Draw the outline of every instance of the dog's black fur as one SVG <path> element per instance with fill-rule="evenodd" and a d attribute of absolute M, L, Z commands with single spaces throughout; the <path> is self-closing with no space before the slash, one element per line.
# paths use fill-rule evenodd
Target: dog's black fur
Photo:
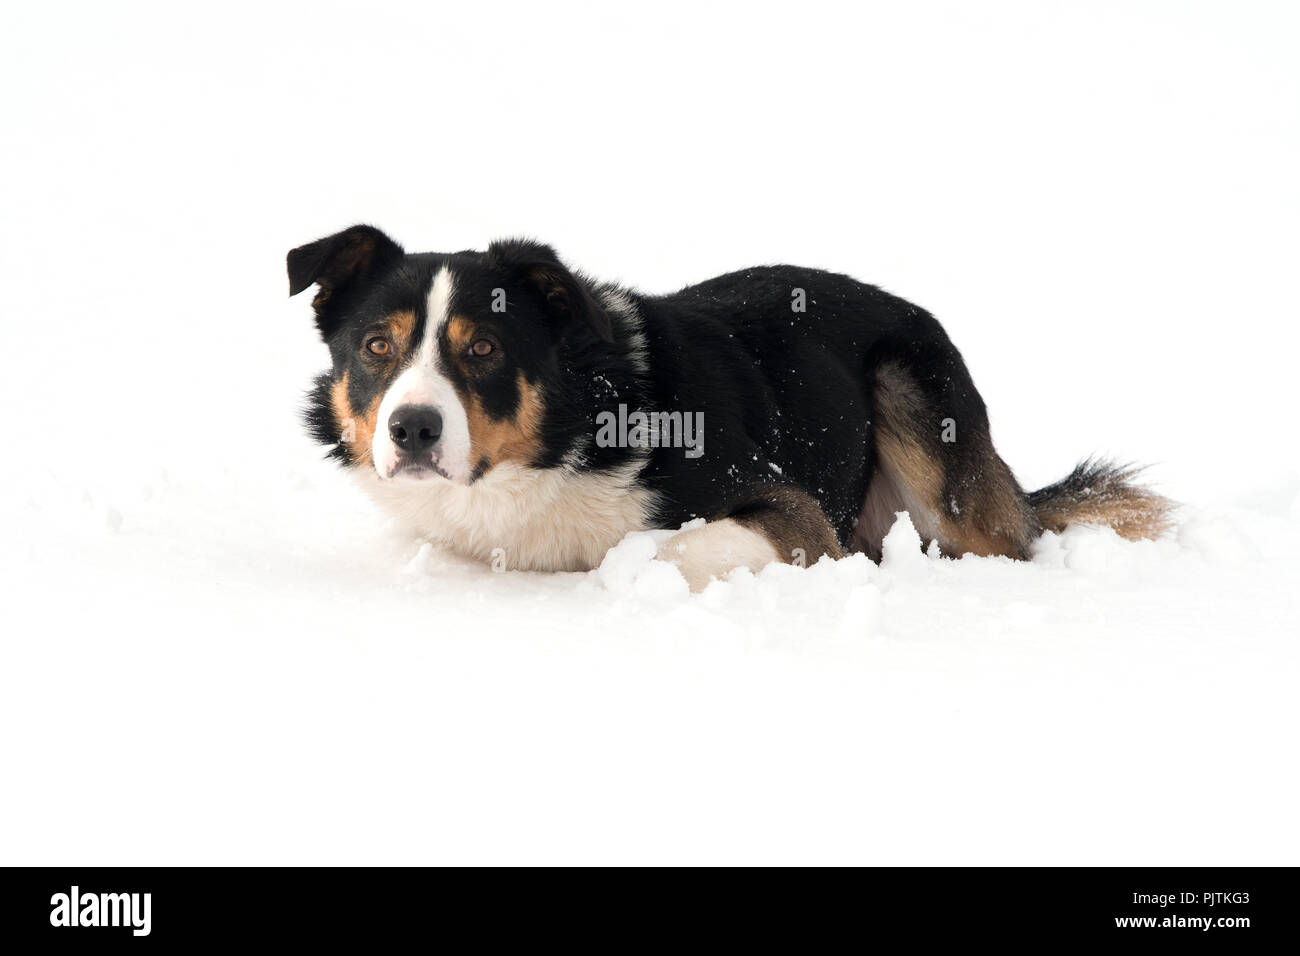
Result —
<path fill-rule="evenodd" d="M 874 370 L 884 361 L 901 358 L 922 371 L 916 383 L 942 415 L 932 421 L 937 438 L 941 417 L 953 417 L 961 427 L 982 427 L 985 411 L 960 356 L 930 314 L 877 288 L 836 273 L 781 265 L 748 269 L 712 279 L 665 297 L 636 297 L 643 314 L 654 376 L 651 402 L 656 407 L 703 409 L 708 427 L 707 464 L 662 451 L 653 457 L 645 480 L 664 491 L 664 520 L 670 527 L 695 516 L 717 517 L 720 501 L 741 500 L 774 481 L 797 485 L 817 500 L 844 547 L 849 544 L 877 462 L 872 437 Z M 964 474 L 973 466 L 958 443 L 935 451 L 951 455 L 954 472 Z M 807 312 L 793 312 L 793 290 L 804 290 Z"/>

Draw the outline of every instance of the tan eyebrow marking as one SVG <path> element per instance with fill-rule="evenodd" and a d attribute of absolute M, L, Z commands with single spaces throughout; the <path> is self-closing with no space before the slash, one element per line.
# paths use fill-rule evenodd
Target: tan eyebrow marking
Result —
<path fill-rule="evenodd" d="M 447 335 L 449 344 L 454 355 L 459 355 L 467 350 L 475 330 L 474 323 L 462 316 L 453 316 L 447 322 Z"/>
<path fill-rule="evenodd" d="M 414 311 L 408 310 L 403 310 L 389 314 L 384 321 L 392 336 L 403 351 L 409 349 L 412 343 L 416 319 Z"/>

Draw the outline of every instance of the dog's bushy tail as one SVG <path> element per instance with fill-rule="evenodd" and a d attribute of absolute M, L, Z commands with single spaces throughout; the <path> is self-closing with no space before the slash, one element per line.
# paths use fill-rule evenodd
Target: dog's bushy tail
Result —
<path fill-rule="evenodd" d="M 1143 468 L 1091 458 L 1083 461 L 1064 479 L 1028 494 L 1027 499 L 1044 529 L 1059 533 L 1071 524 L 1086 524 L 1113 528 L 1122 537 L 1131 540 L 1157 537 L 1171 527 L 1176 503 L 1134 482 Z"/>

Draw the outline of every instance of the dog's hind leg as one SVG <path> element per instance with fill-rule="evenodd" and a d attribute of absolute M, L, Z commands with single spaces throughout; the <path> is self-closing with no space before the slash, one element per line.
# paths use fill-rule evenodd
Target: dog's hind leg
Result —
<path fill-rule="evenodd" d="M 842 554 L 836 533 L 816 500 L 794 486 L 770 484 L 760 486 L 728 508 L 723 516 L 702 526 L 679 532 L 661 546 L 657 557 L 678 567 L 693 591 L 703 590 L 711 580 L 739 567 L 746 567 L 756 572 L 771 562 L 811 564 L 825 554 L 838 559 Z"/>
<path fill-rule="evenodd" d="M 1040 523 L 1011 471 L 993 447 L 985 408 L 957 351 L 946 342 L 908 363 L 893 358 L 882 362 L 875 370 L 873 425 L 876 465 L 852 544 L 878 560 L 881 540 L 899 510 L 907 510 L 924 543 L 936 540 L 942 552 L 955 557 L 966 553 L 1028 558 L 1030 543 L 1042 533 Z"/>

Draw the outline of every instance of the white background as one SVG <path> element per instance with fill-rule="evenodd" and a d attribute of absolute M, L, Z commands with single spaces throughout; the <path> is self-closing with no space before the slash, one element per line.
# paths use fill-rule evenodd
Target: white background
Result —
<path fill-rule="evenodd" d="M 453 862 L 1295 863 L 1300 463 L 1294 405 L 1300 258 L 1300 19 L 1287 3 L 638 5 L 229 4 L 209 9 L 133 3 L 10 5 L 0 32 L 0 394 L 6 414 L 0 713 L 0 863 Z M 628 545 L 597 575 L 499 575 L 426 551 L 381 520 L 301 433 L 296 414 L 309 378 L 327 364 L 305 298 L 286 299 L 285 251 L 357 221 L 376 223 L 412 250 L 478 248 L 504 234 L 536 235 L 590 274 L 661 292 L 749 263 L 787 261 L 845 271 L 925 305 L 944 321 L 989 405 L 998 447 L 1028 487 L 1051 482 L 1089 451 L 1153 463 L 1150 479 L 1187 506 L 1168 541 L 1134 546 L 1094 530 L 1048 539 L 1035 561 L 864 561 L 738 578 L 690 599 Z"/>

